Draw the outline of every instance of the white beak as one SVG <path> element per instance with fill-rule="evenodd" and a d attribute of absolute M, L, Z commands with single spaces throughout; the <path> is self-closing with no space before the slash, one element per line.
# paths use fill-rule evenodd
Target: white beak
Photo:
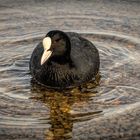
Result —
<path fill-rule="evenodd" d="M 44 50 L 43 54 L 41 58 L 41 65 L 42 65 L 48 60 L 52 53 L 51 49 L 50 51 L 51 45 L 51 38 L 49 37 L 45 37 L 47 38 L 44 38 L 42 43 L 43 43 Z"/>

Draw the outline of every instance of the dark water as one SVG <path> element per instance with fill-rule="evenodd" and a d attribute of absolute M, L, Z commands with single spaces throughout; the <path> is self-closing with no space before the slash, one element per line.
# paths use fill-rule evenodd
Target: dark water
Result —
<path fill-rule="evenodd" d="M 98 139 L 129 139 L 131 140 L 140 138 L 140 38 L 140 0 L 86 0 L 88 1 L 80 0 L 75 1 L 73 0 L 56 0 L 58 1 L 32 0 L 0 0 L 0 140 L 9 140 L 13 139 L 20 140 L 54 140 L 71 139 L 75 140 Z M 31 84 L 31 77 L 29 73 L 28 65 L 30 56 L 33 49 L 42 39 L 48 31 L 54 29 L 58 29 L 66 31 L 73 31 L 78 32 L 83 36 L 93 42 L 97 47 L 100 53 L 101 63 L 100 73 L 101 77 L 100 81 L 89 84 L 81 90 L 77 89 L 69 90 L 61 92 L 57 91 L 49 90 L 34 84 Z"/>

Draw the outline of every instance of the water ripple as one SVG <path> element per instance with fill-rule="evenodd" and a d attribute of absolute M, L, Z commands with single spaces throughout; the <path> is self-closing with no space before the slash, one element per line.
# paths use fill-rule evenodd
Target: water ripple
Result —
<path fill-rule="evenodd" d="M 120 15 L 116 13 L 111 13 L 103 6 L 114 2 L 104 1 L 102 7 L 95 2 L 98 7 L 98 9 L 92 4 L 85 3 L 81 6 L 77 5 L 78 9 L 74 15 L 68 4 L 66 7 L 67 12 L 62 8 L 53 11 L 51 6 L 47 8 L 51 9 L 46 13 L 46 5 L 55 5 L 54 1 L 50 4 L 44 2 L 45 6 L 38 7 L 39 3 L 30 2 L 35 6 L 31 8 L 28 4 L 16 6 L 16 10 L 7 6 L 4 8 L 4 1 L 1 8 L 6 10 L 1 10 L 0 25 L 1 36 L 0 37 L 0 110 L 0 134 L 2 139 L 19 138 L 17 139 L 33 138 L 42 139 L 55 137 L 59 140 L 61 136 L 66 139 L 70 139 L 73 132 L 74 139 L 78 139 L 82 137 L 94 136 L 94 138 L 108 138 L 112 134 L 115 138 L 121 134 L 125 134 L 129 136 L 137 135 L 139 119 L 140 86 L 140 76 L 139 72 L 140 66 L 140 42 L 138 29 L 139 19 L 133 14 L 133 10 L 129 11 L 131 17 L 127 17 L 128 13 Z M 101 64 L 99 76 L 96 82 L 89 83 L 80 88 L 76 88 L 71 90 L 66 90 L 62 92 L 47 89 L 31 82 L 31 76 L 29 70 L 29 62 L 31 53 L 38 42 L 40 42 L 48 30 L 56 29 L 58 28 L 67 31 L 72 31 L 80 33 L 84 37 L 88 39 L 95 44 L 99 51 Z M 87 10 L 81 9 L 81 8 L 88 4 Z M 13 14 L 12 18 L 8 16 L 12 12 Z M 82 0 L 77 3 L 83 4 Z M 99 9 L 103 10 L 102 12 L 98 12 Z M 129 3 L 126 1 L 125 6 Z M 132 8 L 137 11 L 139 9 Z M 117 6 L 120 3 L 116 2 Z M 135 135 L 133 130 L 137 133 Z"/>

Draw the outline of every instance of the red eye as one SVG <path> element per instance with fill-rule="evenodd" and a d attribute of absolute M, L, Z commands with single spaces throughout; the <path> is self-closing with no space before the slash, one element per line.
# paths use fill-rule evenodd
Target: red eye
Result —
<path fill-rule="evenodd" d="M 61 40 L 61 38 L 59 38 L 55 40 L 57 42 Z"/>

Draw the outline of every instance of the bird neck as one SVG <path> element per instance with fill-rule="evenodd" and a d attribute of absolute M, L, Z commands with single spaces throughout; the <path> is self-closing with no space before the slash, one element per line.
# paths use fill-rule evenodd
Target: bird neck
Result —
<path fill-rule="evenodd" d="M 62 65 L 70 65 L 68 66 L 73 67 L 74 66 L 72 61 L 70 57 L 71 56 L 67 54 L 66 56 L 66 54 L 64 55 L 58 56 L 54 56 L 49 59 L 48 64 L 50 64 L 54 62 L 55 63 Z"/>

